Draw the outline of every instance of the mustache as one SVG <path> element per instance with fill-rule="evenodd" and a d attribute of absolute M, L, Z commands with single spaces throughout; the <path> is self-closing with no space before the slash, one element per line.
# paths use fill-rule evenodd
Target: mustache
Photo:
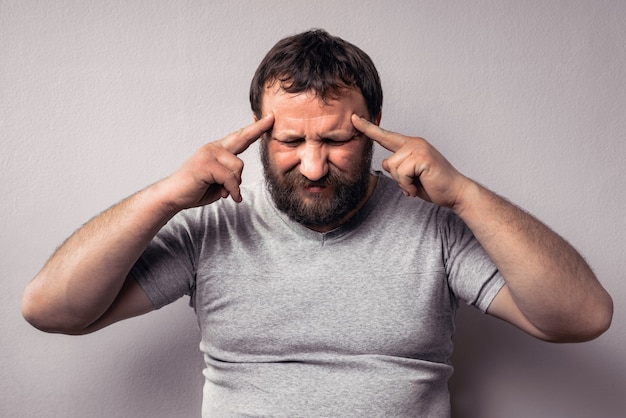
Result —
<path fill-rule="evenodd" d="M 337 186 L 343 184 L 341 176 L 336 173 L 329 167 L 329 172 L 323 177 L 317 180 L 313 181 L 304 176 L 296 169 L 291 170 L 284 175 L 284 181 L 289 183 L 296 187 L 328 187 Z"/>

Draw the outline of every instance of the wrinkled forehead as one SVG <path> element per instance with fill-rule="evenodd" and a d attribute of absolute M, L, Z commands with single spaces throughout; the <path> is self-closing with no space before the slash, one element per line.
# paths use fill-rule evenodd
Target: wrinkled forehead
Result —
<path fill-rule="evenodd" d="M 351 121 L 351 115 L 355 113 L 361 116 L 367 117 L 367 109 L 364 98 L 360 92 L 352 89 L 347 89 L 335 98 L 323 100 L 314 92 L 290 93 L 278 88 L 270 86 L 265 92 L 262 106 L 263 114 L 274 113 L 275 120 L 273 128 L 273 133 L 277 134 L 284 131 L 288 131 L 292 134 L 316 133 L 321 134 L 328 131 L 338 131 L 353 132 L 354 128 Z"/>

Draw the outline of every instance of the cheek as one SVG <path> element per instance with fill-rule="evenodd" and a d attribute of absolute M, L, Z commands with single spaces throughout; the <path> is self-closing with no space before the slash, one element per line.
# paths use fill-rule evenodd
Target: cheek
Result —
<path fill-rule="evenodd" d="M 269 146 L 268 150 L 269 156 L 269 160 L 271 164 L 277 172 L 282 173 L 289 171 L 295 167 L 299 162 L 297 150 L 283 147 L 275 147 Z"/>
<path fill-rule="evenodd" d="M 338 147 L 333 149 L 329 153 L 329 162 L 342 171 L 352 171 L 358 166 L 363 158 L 363 145 L 356 143 L 354 145 Z"/>

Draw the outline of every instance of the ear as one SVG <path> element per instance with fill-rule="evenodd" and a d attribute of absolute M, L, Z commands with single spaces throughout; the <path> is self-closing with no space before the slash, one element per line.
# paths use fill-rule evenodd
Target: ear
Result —
<path fill-rule="evenodd" d="M 254 112 L 252 113 L 254 114 L 252 114 L 254 122 L 258 122 L 259 119 L 258 118 Z"/>
<path fill-rule="evenodd" d="M 378 115 L 374 123 L 378 126 L 379 126 L 382 118 L 382 109 L 381 111 Z"/>

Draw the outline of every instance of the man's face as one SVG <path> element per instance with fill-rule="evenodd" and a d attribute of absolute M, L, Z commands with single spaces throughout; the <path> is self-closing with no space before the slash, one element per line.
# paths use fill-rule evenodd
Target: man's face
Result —
<path fill-rule="evenodd" d="M 272 130 L 262 137 L 261 153 L 265 176 L 273 199 L 278 208 L 300 223 L 318 230 L 328 230 L 344 221 L 366 197 L 370 180 L 369 176 L 373 144 L 371 140 L 356 131 L 351 122 L 351 115 L 355 113 L 363 118 L 369 116 L 363 96 L 358 91 L 348 90 L 338 99 L 325 102 L 312 93 L 291 94 L 275 86 L 265 89 L 262 106 L 263 115 L 273 111 L 275 120 Z"/>

